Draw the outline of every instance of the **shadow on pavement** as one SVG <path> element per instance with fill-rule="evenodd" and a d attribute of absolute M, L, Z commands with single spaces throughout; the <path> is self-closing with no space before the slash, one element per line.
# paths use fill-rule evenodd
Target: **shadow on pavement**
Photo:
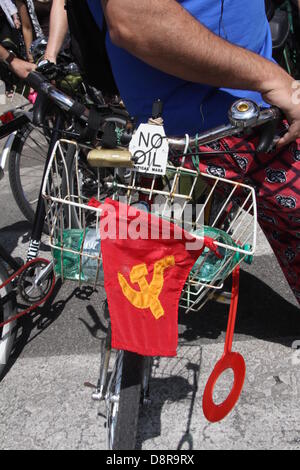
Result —
<path fill-rule="evenodd" d="M 142 449 L 142 444 L 143 442 L 162 435 L 161 427 L 161 421 L 162 409 L 166 401 L 167 402 L 178 402 L 186 399 L 191 392 L 193 392 L 193 388 L 185 377 L 175 376 L 174 377 L 160 378 L 153 378 L 150 383 L 152 402 L 148 407 L 148 405 L 142 406 L 139 418 L 137 442 L 136 449 L 138 450 Z"/>
<path fill-rule="evenodd" d="M 240 341 L 243 337 L 261 339 L 286 345 L 291 345 L 290 338 L 295 339 L 300 337 L 300 309 L 286 300 L 263 282 L 248 272 L 242 271 L 241 275 L 240 294 L 235 335 Z M 227 326 L 229 306 L 218 304 L 214 302 L 210 302 L 198 313 L 186 314 L 180 311 L 179 318 L 180 329 L 183 330 L 179 337 L 180 344 L 190 344 L 196 340 L 201 339 L 202 344 L 210 342 L 223 341 Z"/>
<path fill-rule="evenodd" d="M 24 245 L 28 245 L 30 240 L 31 232 L 32 227 L 30 223 L 26 221 L 21 221 L 0 229 L 0 240 L 1 244 L 5 246 L 6 250 L 11 254 L 18 247 Z M 41 251 L 50 251 L 49 247 L 42 243 L 40 247 Z"/>
<path fill-rule="evenodd" d="M 88 287 L 76 288 L 72 290 L 66 298 L 62 300 L 60 297 L 60 291 L 62 284 L 60 280 L 58 280 L 55 286 L 54 291 L 50 299 L 42 307 L 38 308 L 33 312 L 19 319 L 17 326 L 17 338 L 15 341 L 14 347 L 4 372 L 0 378 L 0 382 L 4 378 L 22 353 L 25 347 L 35 340 L 49 328 L 63 314 L 69 303 L 73 298 L 80 300 L 89 301 L 94 291 Z M 93 319 L 97 325 L 97 330 L 102 331 L 102 340 L 105 329 L 101 322 L 101 317 L 96 320 L 97 312 L 93 311 Z M 19 305 L 19 311 L 20 311 L 27 306 Z M 87 307 L 89 315 L 91 306 Z M 92 335 L 92 331 L 88 332 Z"/>
<path fill-rule="evenodd" d="M 154 361 L 153 374 L 150 380 L 150 397 L 151 401 L 150 405 L 141 406 L 137 434 L 137 440 L 136 449 L 142 449 L 142 444 L 146 441 L 162 435 L 162 427 L 161 422 L 162 410 L 165 404 L 183 402 L 174 411 L 180 418 L 180 422 L 182 422 L 182 434 L 177 443 L 177 450 L 193 450 L 194 446 L 193 430 L 191 428 L 192 421 L 198 388 L 202 359 L 202 347 L 192 348 L 187 347 L 180 351 L 176 358 L 165 358 Z M 172 440 L 178 439 L 178 434 Z M 169 426 L 165 421 L 164 426 Z"/>
<path fill-rule="evenodd" d="M 32 341 L 44 331 L 60 316 L 63 311 L 64 306 L 62 306 L 60 302 L 55 303 L 55 299 L 61 287 L 61 283 L 59 281 L 55 286 L 54 291 L 50 299 L 40 308 L 30 314 L 19 319 L 17 323 L 17 336 L 12 353 L 10 357 L 3 373 L 0 378 L 2 380 L 13 366 L 22 352 L 26 345 Z M 32 336 L 33 329 L 36 333 Z M 20 312 L 22 307 L 20 305 Z"/>
<path fill-rule="evenodd" d="M 246 340 L 253 338 L 278 343 L 289 347 L 295 339 L 300 338 L 300 312 L 298 307 L 294 306 L 256 277 L 246 272 L 242 272 L 241 279 L 241 293 L 238 311 L 235 339 Z M 151 386 L 153 402 L 148 408 L 142 407 L 138 433 L 137 448 L 141 450 L 143 442 L 161 435 L 161 422 L 162 408 L 166 402 L 180 401 L 188 397 L 190 401 L 186 429 L 177 445 L 177 450 L 193 450 L 193 437 L 190 427 L 197 390 L 197 378 L 199 371 L 196 364 L 190 363 L 185 366 L 194 372 L 194 379 L 192 384 L 183 377 L 175 375 L 167 378 L 155 378 L 151 380 Z M 201 312 L 188 314 L 180 312 L 179 319 L 179 331 L 183 329 L 183 333 L 179 334 L 179 344 L 189 346 L 220 342 L 224 342 L 224 337 L 227 326 L 229 307 L 211 302 Z"/>
<path fill-rule="evenodd" d="M 20 237 L 22 237 L 21 244 L 28 243 L 30 238 L 31 224 L 26 221 L 21 221 L 0 229 L 0 238 L 1 242 L 5 247 L 9 253 L 12 253 L 19 244 Z"/>

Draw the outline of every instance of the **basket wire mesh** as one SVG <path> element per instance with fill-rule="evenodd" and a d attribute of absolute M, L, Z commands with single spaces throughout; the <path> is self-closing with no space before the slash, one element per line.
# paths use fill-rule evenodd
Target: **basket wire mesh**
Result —
<path fill-rule="evenodd" d="M 180 305 L 186 311 L 197 311 L 211 297 L 212 293 L 222 289 L 226 278 L 231 274 L 234 268 L 244 260 L 250 260 L 256 249 L 257 214 L 255 191 L 251 186 L 208 174 L 201 173 L 188 164 L 188 157 L 183 158 L 169 159 L 165 177 L 138 173 L 133 170 L 114 168 L 105 179 L 100 168 L 93 169 L 94 179 L 97 183 L 93 188 L 93 196 L 100 201 L 108 197 L 133 205 L 143 204 L 156 215 L 183 228 L 201 241 L 205 235 L 213 238 L 223 259 L 217 262 L 217 257 L 206 248 L 191 271 L 181 296 Z M 99 228 L 101 208 L 90 207 L 88 203 L 92 194 L 85 194 L 83 181 L 86 176 L 79 162 L 89 149 L 72 141 L 61 140 L 56 143 L 50 160 L 42 192 L 46 206 L 47 220 L 49 227 L 49 244 L 56 262 L 56 269 L 63 279 L 73 278 L 66 274 L 65 263 L 66 254 L 76 257 L 77 274 L 74 278 L 80 283 L 87 282 L 96 285 L 103 280 L 100 239 L 95 253 L 85 251 L 85 243 L 89 232 L 100 233 Z M 84 268 L 87 258 L 94 264 L 94 279 L 89 279 L 84 272 Z M 75 229 L 80 231 L 79 242 L 75 248 L 68 240 L 68 233 L 71 236 Z M 74 156 L 71 163 L 66 161 L 66 155 L 71 149 Z"/>

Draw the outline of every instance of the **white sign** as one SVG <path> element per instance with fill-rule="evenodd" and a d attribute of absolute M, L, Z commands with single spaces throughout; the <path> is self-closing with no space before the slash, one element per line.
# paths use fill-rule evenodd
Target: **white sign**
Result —
<path fill-rule="evenodd" d="M 164 176 L 165 175 L 168 158 L 169 146 L 163 126 L 160 126 L 148 124 L 141 124 L 134 135 L 129 146 L 129 151 L 136 160 L 134 166 L 135 170 L 142 173 L 147 173 Z"/>

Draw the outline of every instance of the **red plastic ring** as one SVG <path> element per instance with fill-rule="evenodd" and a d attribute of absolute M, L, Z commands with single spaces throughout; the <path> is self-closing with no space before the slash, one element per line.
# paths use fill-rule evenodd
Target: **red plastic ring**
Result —
<path fill-rule="evenodd" d="M 206 385 L 203 397 L 203 411 L 207 420 L 214 423 L 222 420 L 232 411 L 238 400 L 242 391 L 245 379 L 246 369 L 244 358 L 238 353 L 231 352 L 223 356 L 217 363 Z M 234 383 L 231 391 L 226 400 L 222 404 L 216 405 L 213 400 L 213 393 L 215 385 L 217 381 L 226 369 L 232 369 L 234 373 Z"/>

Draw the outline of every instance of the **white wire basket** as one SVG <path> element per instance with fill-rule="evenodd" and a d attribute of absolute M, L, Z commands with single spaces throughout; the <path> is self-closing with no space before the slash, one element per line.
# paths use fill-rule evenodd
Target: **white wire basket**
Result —
<path fill-rule="evenodd" d="M 252 187 L 222 178 L 201 173 L 192 167 L 186 168 L 187 158 L 178 158 L 168 162 L 166 176 L 144 175 L 136 172 L 132 169 L 115 168 L 104 174 L 101 168 L 90 169 L 86 162 L 86 156 L 89 151 L 87 147 L 79 145 L 75 142 L 60 140 L 55 146 L 47 171 L 42 193 L 45 200 L 49 234 L 49 241 L 56 264 L 56 272 L 64 279 L 74 279 L 81 283 L 90 283 L 96 285 L 103 282 L 103 276 L 99 224 L 102 208 L 89 207 L 88 203 L 92 196 L 101 201 L 108 197 L 152 212 L 158 216 L 180 226 L 201 240 L 205 236 L 212 237 L 222 258 L 218 258 L 206 248 L 191 271 L 181 296 L 180 305 L 185 311 L 198 311 L 214 292 L 221 291 L 225 280 L 242 261 L 250 261 L 256 249 L 257 215 L 255 191 Z M 74 157 L 71 164 L 66 157 L 66 148 L 73 149 Z M 76 273 L 70 273 L 69 258 L 75 260 Z M 93 180 L 92 191 L 87 191 L 86 178 Z M 94 243 L 92 250 L 88 243 L 94 236 Z M 93 179 L 89 173 L 93 171 Z"/>

